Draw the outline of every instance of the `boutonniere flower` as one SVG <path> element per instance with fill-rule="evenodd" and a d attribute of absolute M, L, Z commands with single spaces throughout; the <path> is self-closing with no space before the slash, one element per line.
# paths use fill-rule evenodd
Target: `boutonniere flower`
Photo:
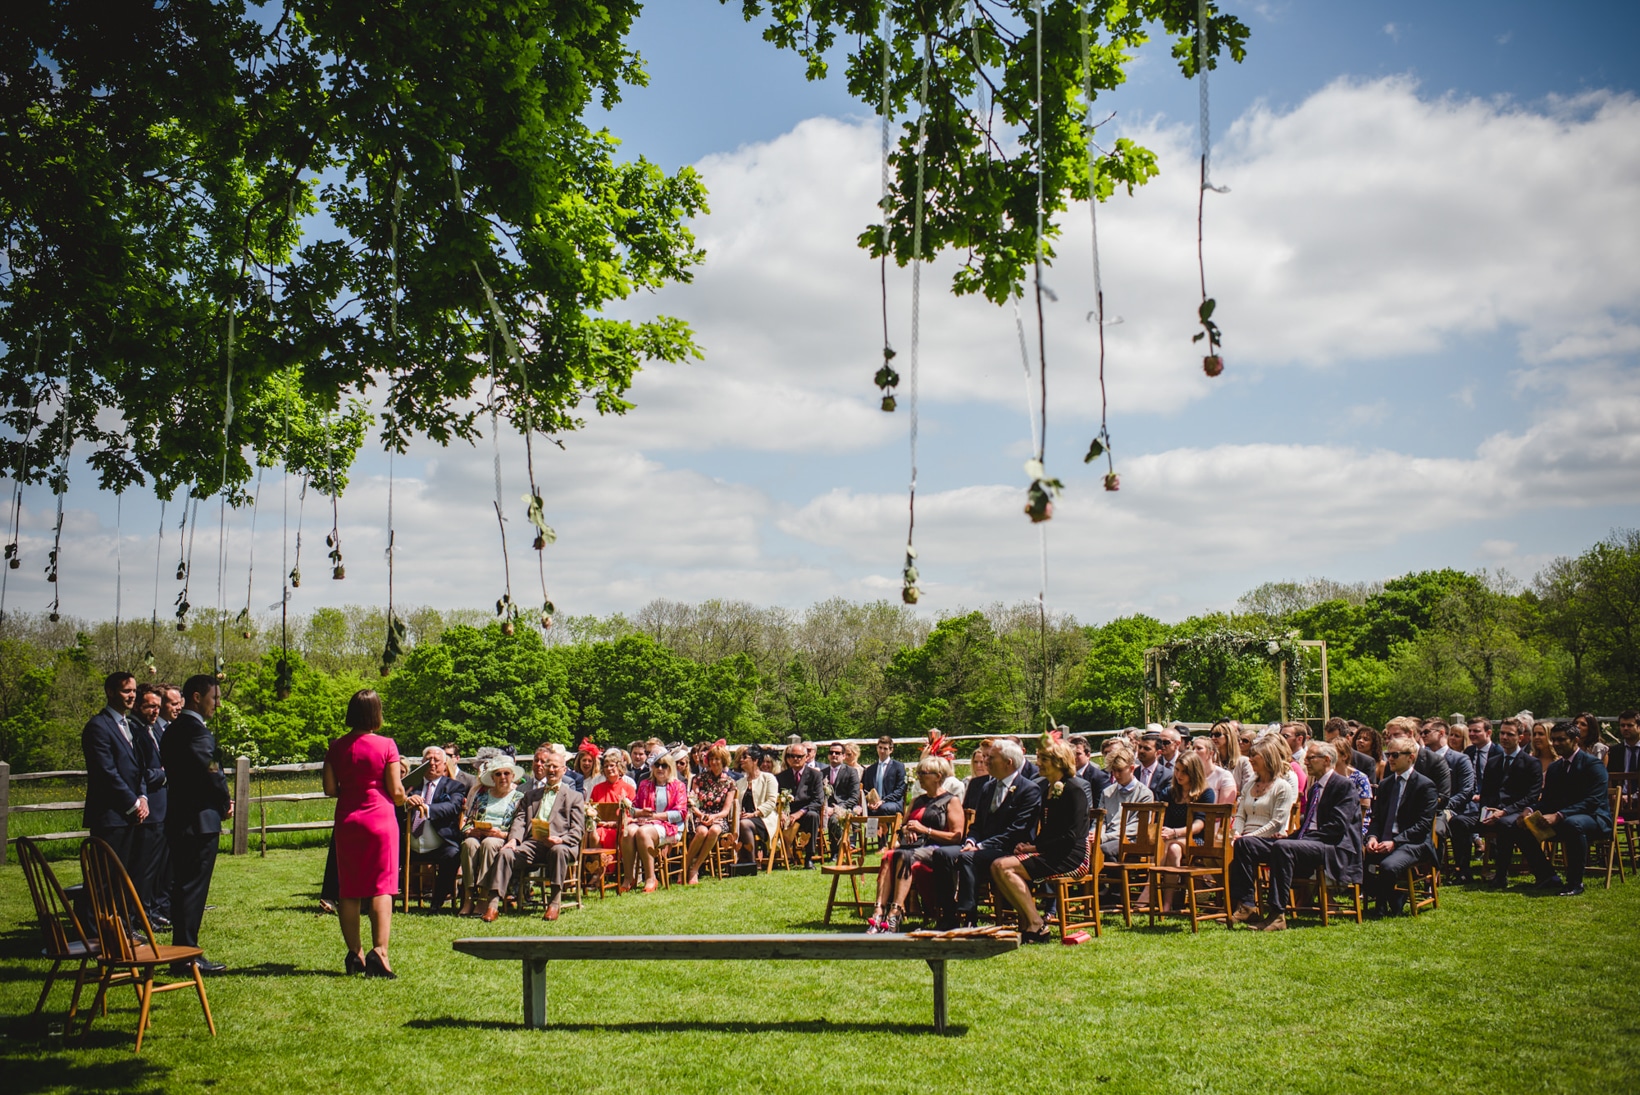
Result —
<path fill-rule="evenodd" d="M 1016 787 L 1014 784 L 1010 784 L 1005 792 L 1005 797 L 1011 797 L 1015 793 Z"/>
<path fill-rule="evenodd" d="M 1062 794 L 1064 787 L 1063 781 L 1055 781 L 1051 786 L 1049 790 L 1049 800 L 1055 799 Z"/>

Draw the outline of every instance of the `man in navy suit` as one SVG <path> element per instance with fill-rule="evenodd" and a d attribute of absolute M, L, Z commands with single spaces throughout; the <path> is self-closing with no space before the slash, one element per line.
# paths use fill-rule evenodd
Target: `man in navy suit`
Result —
<path fill-rule="evenodd" d="M 866 767 L 863 774 L 863 787 L 869 804 L 871 795 L 875 794 L 877 801 L 875 805 L 868 805 L 868 813 L 873 816 L 897 815 L 903 810 L 906 781 L 905 766 L 893 757 L 894 743 L 892 737 L 884 734 L 876 743 L 877 761 Z"/>
<path fill-rule="evenodd" d="M 818 769 L 808 764 L 808 750 L 802 743 L 787 745 L 785 755 L 785 767 L 776 777 L 779 790 L 790 792 L 789 821 L 810 837 L 802 867 L 811 868 L 819 853 L 819 835 L 823 804 L 823 779 Z"/>
<path fill-rule="evenodd" d="M 1075 776 L 1081 779 L 1088 785 L 1091 803 L 1090 809 L 1098 808 L 1104 790 L 1110 781 L 1110 777 L 1105 770 L 1093 762 L 1088 741 L 1085 736 L 1075 735 L 1067 739 L 1072 749 L 1076 764 Z"/>
<path fill-rule="evenodd" d="M 204 673 L 188 678 L 182 689 L 185 707 L 161 738 L 161 756 L 167 773 L 170 798 L 166 828 L 173 875 L 172 903 L 173 943 L 179 946 L 196 946 L 216 859 L 223 820 L 232 816 L 233 804 L 216 756 L 216 742 L 206 723 L 215 713 L 221 696 L 216 679 Z M 202 973 L 219 973 L 226 968 L 222 963 L 201 959 L 196 962 Z M 189 962 L 171 966 L 173 974 L 190 975 Z"/>
<path fill-rule="evenodd" d="M 1489 720 L 1478 717 L 1469 720 L 1467 727 L 1469 745 L 1462 751 L 1473 773 L 1473 786 L 1467 803 L 1460 809 L 1455 795 L 1451 805 L 1454 814 L 1447 820 L 1447 833 L 1455 864 L 1450 880 L 1456 882 L 1471 882 L 1475 880 L 1470 871 L 1474 840 L 1481 827 L 1483 816 L 1496 810 L 1500 801 L 1505 767 L 1505 752 L 1501 746 L 1492 741 L 1492 728 Z"/>
<path fill-rule="evenodd" d="M 142 826 L 148 831 L 144 834 L 143 882 L 138 884 L 153 927 L 162 930 L 169 927 L 170 895 L 169 855 L 163 828 L 167 814 L 168 799 L 167 778 L 160 756 L 161 716 L 164 694 L 158 686 L 145 684 L 138 687 L 134 716 L 129 721 L 144 771 L 149 803 L 149 813 Z"/>
<path fill-rule="evenodd" d="M 995 740 L 987 756 L 992 779 L 976 805 L 976 817 L 971 831 L 961 847 L 933 847 L 934 883 L 938 893 L 940 926 L 947 931 L 961 922 L 972 924 L 977 918 L 977 879 L 990 877 L 991 863 L 1014 852 L 1016 845 L 1032 842 L 1042 802 L 1042 792 L 1037 783 L 1023 777 L 1023 751 L 1017 743 L 1007 739 Z M 955 906 L 950 904 L 955 891 Z"/>
<path fill-rule="evenodd" d="M 1611 748 L 1607 760 L 1608 772 L 1640 773 L 1640 711 L 1630 709 L 1620 713 L 1618 717 L 1618 731 L 1621 742 Z"/>
<path fill-rule="evenodd" d="M 1410 737 L 1397 736 L 1385 744 L 1385 757 L 1389 766 L 1379 786 L 1364 846 L 1366 894 L 1376 902 L 1375 915 L 1399 913 L 1404 908 L 1406 895 L 1394 889 L 1396 881 L 1410 866 L 1435 863 L 1434 826 L 1440 794 L 1434 781 L 1414 769 L 1419 747 Z"/>
<path fill-rule="evenodd" d="M 1555 891 L 1561 896 L 1576 896 L 1583 893 L 1583 881 L 1589 843 L 1610 831 L 1612 822 L 1608 793 L 1609 776 L 1606 767 L 1591 754 L 1580 749 L 1578 729 L 1571 720 L 1561 720 L 1552 727 L 1550 739 L 1558 758 L 1546 771 L 1538 808 L 1544 821 L 1552 826 L 1564 847 L 1568 872 L 1564 882 L 1548 862 L 1541 845 L 1521 823 L 1500 841 L 1505 869 L 1510 841 L 1520 844 L 1523 857 L 1536 877 L 1538 888 Z"/>
<path fill-rule="evenodd" d="M 453 777 L 445 750 L 437 746 L 428 746 L 422 755 L 427 767 L 426 779 L 419 785 L 405 787 L 408 793 L 405 805 L 397 810 L 402 825 L 407 812 L 413 812 L 410 856 L 412 863 L 433 863 L 435 871 L 431 908 L 436 914 L 452 896 L 460 853 L 460 822 L 466 794 L 466 784 Z"/>
<path fill-rule="evenodd" d="M 1136 755 L 1135 776 L 1145 785 L 1150 788 L 1156 801 L 1165 801 L 1170 795 L 1173 770 L 1160 755 L 1162 736 L 1160 732 L 1152 732 L 1145 735 L 1136 745 L 1135 751 Z"/>
<path fill-rule="evenodd" d="M 1449 741 L 1450 726 L 1444 719 L 1432 719 L 1425 723 L 1423 729 L 1423 744 L 1425 750 L 1440 758 L 1449 768 L 1449 790 L 1444 796 L 1440 796 L 1438 809 L 1460 812 L 1467 808 L 1474 793 L 1475 778 L 1472 764 L 1467 756 L 1450 748 Z"/>
<path fill-rule="evenodd" d="M 82 732 L 82 748 L 88 771 L 83 823 L 92 836 L 106 842 L 114 850 L 147 906 L 146 837 L 143 822 L 149 817 L 148 772 L 143 760 L 142 726 L 131 717 L 137 694 L 136 678 L 128 672 L 114 672 L 104 680 L 106 706 L 89 720 Z"/>
<path fill-rule="evenodd" d="M 1536 806 L 1542 788 L 1543 772 L 1541 762 L 1522 745 L 1522 728 L 1518 719 L 1512 717 L 1500 721 L 1498 732 L 1502 755 L 1495 769 L 1488 767 L 1482 790 L 1483 801 L 1479 832 L 1493 845 L 1494 857 L 1498 862 L 1497 872 L 1489 881 L 1495 888 L 1507 887 L 1508 856 L 1512 850 L 1514 830 L 1522 814 Z M 1496 783 L 1496 803 L 1489 802 L 1494 779 Z"/>
<path fill-rule="evenodd" d="M 1247 836 L 1235 839 L 1231 862 L 1230 883 L 1232 911 L 1230 924 L 1247 923 L 1262 930 L 1285 930 L 1286 903 L 1294 877 L 1310 876 L 1320 867 L 1330 880 L 1342 884 L 1360 883 L 1362 872 L 1360 802 L 1353 782 L 1335 772 L 1336 748 L 1332 743 L 1311 741 L 1307 746 L 1304 764 L 1309 779 L 1297 829 L 1293 833 L 1274 838 Z M 1252 923 L 1257 915 L 1257 867 L 1261 862 L 1269 865 L 1272 909 L 1268 916 Z"/>

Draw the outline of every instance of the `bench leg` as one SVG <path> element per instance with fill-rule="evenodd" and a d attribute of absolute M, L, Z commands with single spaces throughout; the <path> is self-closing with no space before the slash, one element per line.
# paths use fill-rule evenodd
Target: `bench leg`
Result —
<path fill-rule="evenodd" d="M 925 959 L 932 972 L 933 982 L 934 1027 L 937 1034 L 944 1034 L 947 1023 L 946 979 L 946 963 L 944 959 Z"/>
<path fill-rule="evenodd" d="M 547 1025 L 545 1012 L 546 1002 L 546 959 L 527 959 L 522 960 L 523 978 L 523 1002 L 524 1024 L 527 1028 L 543 1028 Z"/>

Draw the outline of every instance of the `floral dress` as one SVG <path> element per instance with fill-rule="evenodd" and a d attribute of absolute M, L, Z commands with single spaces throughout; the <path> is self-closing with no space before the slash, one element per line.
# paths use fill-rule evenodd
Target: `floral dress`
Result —
<path fill-rule="evenodd" d="M 714 777 L 710 772 L 703 772 L 694 778 L 692 792 L 702 816 L 710 817 L 724 811 L 735 788 L 735 783 L 725 773 Z M 728 825 L 726 818 L 721 824 Z"/>

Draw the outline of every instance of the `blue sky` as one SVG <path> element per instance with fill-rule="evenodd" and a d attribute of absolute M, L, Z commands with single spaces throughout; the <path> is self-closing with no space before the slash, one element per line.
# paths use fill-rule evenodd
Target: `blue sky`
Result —
<path fill-rule="evenodd" d="M 1099 209 L 1111 341 L 1112 427 L 1124 490 L 1107 496 L 1079 462 L 1093 425 L 1085 207 L 1069 211 L 1049 316 L 1049 465 L 1070 487 L 1047 531 L 1050 606 L 1093 622 L 1134 610 L 1170 617 L 1232 605 L 1238 594 L 1269 578 L 1375 579 L 1423 567 L 1504 568 L 1523 580 L 1554 555 L 1577 553 L 1612 528 L 1640 523 L 1640 400 L 1640 108 L 1635 102 L 1640 6 L 1611 4 L 1291 2 L 1227 5 L 1252 27 L 1247 62 L 1213 74 L 1215 176 L 1232 190 L 1207 200 L 1208 277 L 1226 334 L 1227 373 L 1209 382 L 1191 345 L 1196 87 L 1179 77 L 1160 41 L 1142 51 L 1127 85 L 1105 99 L 1119 129 L 1159 151 L 1164 177 Z M 633 35 L 651 76 L 604 119 L 625 147 L 670 169 L 695 163 L 712 191 L 713 215 L 696 225 L 709 257 L 695 284 L 629 303 L 634 313 L 664 311 L 690 320 L 708 354 L 703 363 L 645 370 L 626 418 L 597 422 L 541 462 L 549 512 L 562 537 L 547 560 L 554 597 L 565 612 L 631 611 L 651 599 L 737 598 L 798 608 L 829 596 L 895 597 L 904 527 L 907 416 L 877 413 L 869 381 L 877 363 L 875 267 L 851 245 L 875 195 L 875 132 L 838 77 L 817 84 L 716 0 L 652 3 Z M 1011 311 L 946 294 L 948 268 L 926 272 L 919 536 L 929 613 L 1036 596 L 1038 537 L 1021 513 L 1029 436 Z M 500 585 L 488 444 L 475 451 L 422 445 L 398 463 L 399 597 L 446 607 L 493 602 Z M 342 504 L 349 581 L 303 584 L 297 608 L 382 598 L 386 459 L 366 455 Z M 113 591 L 113 503 L 71 494 L 65 607 L 106 616 Z M 123 531 L 126 615 L 153 595 L 153 501 L 128 496 Z M 250 514 L 231 516 L 227 586 L 243 591 Z M 895 345 L 908 343 L 909 278 L 894 272 Z M 26 494 L 35 548 L 49 532 L 50 496 Z M 509 506 L 522 488 L 521 443 L 504 443 Z M 22 571 L 9 605 L 37 609 L 46 588 Z M 278 510 L 261 514 L 256 551 L 276 554 Z M 276 569 L 258 561 L 256 607 L 277 599 Z"/>

